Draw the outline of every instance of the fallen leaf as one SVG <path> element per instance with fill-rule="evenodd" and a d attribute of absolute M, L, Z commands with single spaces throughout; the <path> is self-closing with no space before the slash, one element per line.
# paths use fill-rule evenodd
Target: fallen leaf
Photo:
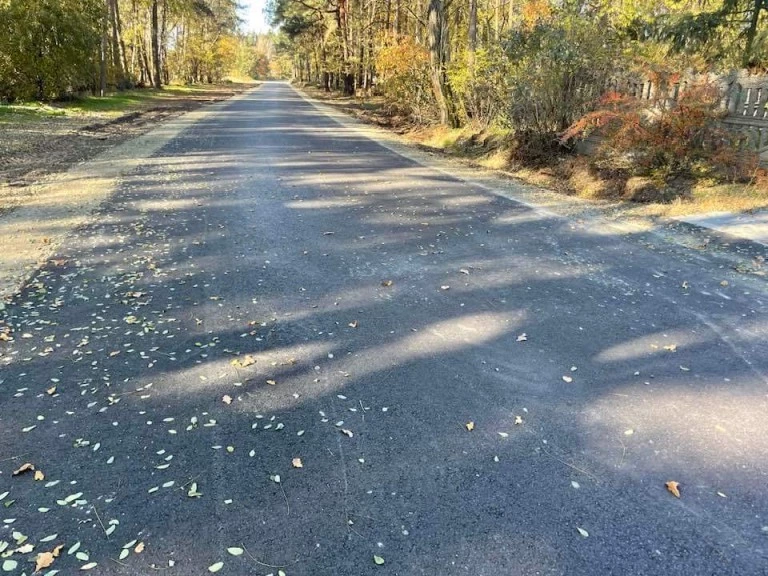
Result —
<path fill-rule="evenodd" d="M 214 573 L 218 572 L 223 568 L 224 564 L 223 562 L 217 562 L 208 567 L 208 571 L 212 573 Z"/>
<path fill-rule="evenodd" d="M 96 567 L 97 565 L 97 563 L 95 562 L 91 562 L 82 566 L 81 566 L 80 570 L 85 571 L 90 570 Z"/>
<path fill-rule="evenodd" d="M 134 549 L 134 553 L 139 554 L 143 552 L 145 547 L 145 546 L 143 542 L 139 542 Z"/>
<path fill-rule="evenodd" d="M 351 438 L 353 437 L 353 433 L 351 430 L 345 429 L 341 429 L 341 433 Z"/>
<path fill-rule="evenodd" d="M 517 425 L 521 425 L 523 424 L 523 420 L 521 416 L 515 416 L 515 421 L 513 422 Z"/>
<path fill-rule="evenodd" d="M 244 549 L 237 547 L 231 547 L 227 549 L 227 552 L 231 555 L 235 556 L 239 556 L 243 554 L 244 553 Z"/>
<path fill-rule="evenodd" d="M 55 386 L 52 387 L 46 390 L 46 393 L 49 395 L 54 395 L 56 392 L 57 387 Z"/>
<path fill-rule="evenodd" d="M 516 339 L 517 342 L 523 342 L 528 340 L 528 338 L 526 333 L 521 333 Z"/>
<path fill-rule="evenodd" d="M 571 383 L 573 380 L 573 378 L 569 376 L 565 375 L 563 377 L 562 375 L 562 380 L 567 383 Z"/>
<path fill-rule="evenodd" d="M 359 324 L 358 320 L 354 320 L 354 321 L 349 323 L 348 326 L 352 328 L 356 328 L 360 325 Z"/>
<path fill-rule="evenodd" d="M 589 537 L 589 535 L 588 531 L 580 527 L 577 527 L 577 530 L 581 536 L 585 538 Z"/>
<path fill-rule="evenodd" d="M 470 431 L 474 430 L 475 426 L 475 422 L 471 421 L 466 424 L 465 423 L 465 428 L 469 431 Z"/>
<path fill-rule="evenodd" d="M 45 479 L 45 477 L 44 473 L 40 470 L 36 470 L 34 474 L 34 480 L 37 481 L 41 481 Z"/>
<path fill-rule="evenodd" d="M 242 368 L 245 368 L 252 365 L 256 363 L 256 359 L 250 355 L 246 355 L 241 359 L 237 358 L 232 360 L 231 363 L 234 366 Z"/>
<path fill-rule="evenodd" d="M 53 549 L 52 553 L 54 557 L 54 558 L 58 558 L 60 554 L 64 547 L 64 544 L 60 544 Z"/>
<path fill-rule="evenodd" d="M 381 282 L 381 286 L 385 287 L 389 287 L 393 285 L 393 281 L 391 280 L 385 280 Z"/>
<path fill-rule="evenodd" d="M 379 565 L 383 565 L 385 562 L 384 558 L 380 556 L 376 555 L 374 555 L 373 558 L 375 564 L 381 566 Z"/>
<path fill-rule="evenodd" d="M 724 280 L 720 282 L 720 285 L 724 287 L 728 286 L 729 284 L 727 280 Z"/>
<path fill-rule="evenodd" d="M 295 458 L 292 460 L 292 464 L 294 468 L 303 468 L 303 464 L 301 459 L 299 458 Z"/>
<path fill-rule="evenodd" d="M 680 499 L 681 495 L 679 488 L 680 484 L 676 481 L 669 481 L 665 483 L 665 485 L 668 491 L 676 497 Z"/>
<path fill-rule="evenodd" d="M 229 395 L 225 395 L 222 397 L 222 401 L 226 404 L 228 405 L 232 403 L 232 399 Z"/>
<path fill-rule="evenodd" d="M 26 472 L 35 470 L 35 466 L 31 463 L 25 463 L 11 474 L 15 476 L 23 474 Z"/>
<path fill-rule="evenodd" d="M 42 552 L 37 555 L 35 568 L 35 572 L 38 572 L 43 569 L 47 568 L 51 566 L 55 560 L 55 555 L 51 552 Z"/>
<path fill-rule="evenodd" d="M 274 386 L 278 383 L 274 380 L 266 380 L 266 383 L 269 385 Z"/>

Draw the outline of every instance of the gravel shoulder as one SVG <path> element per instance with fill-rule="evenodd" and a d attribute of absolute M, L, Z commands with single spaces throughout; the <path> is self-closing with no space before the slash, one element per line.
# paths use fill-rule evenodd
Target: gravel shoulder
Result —
<path fill-rule="evenodd" d="M 0 172 L 0 214 L 10 211 L 28 202 L 35 191 L 33 185 L 50 175 L 62 172 L 75 165 L 91 159 L 120 144 L 144 134 L 161 124 L 207 104 L 226 100 L 250 88 L 251 84 L 226 84 L 176 92 L 172 89 L 166 94 L 147 93 L 116 109 L 79 109 L 74 105 L 50 106 L 8 111 L 0 110 Z"/>
<path fill-rule="evenodd" d="M 58 145 L 67 138 L 56 133 L 56 129 L 51 129 L 50 153 L 46 154 L 40 134 L 47 133 L 48 121 L 35 122 L 27 140 L 20 139 L 17 147 L 7 158 L 19 158 L 25 146 L 28 154 L 35 159 L 16 162 L 15 168 L 5 169 L 4 175 L 12 174 L 31 180 L 16 180 L 14 185 L 0 185 L 0 236 L 2 243 L 0 254 L 0 307 L 13 296 L 31 274 L 48 261 L 74 230 L 88 222 L 91 214 L 115 189 L 123 176 L 143 165 L 151 163 L 152 154 L 189 127 L 225 106 L 236 96 L 230 91 L 227 98 L 222 91 L 221 97 L 207 105 L 201 99 L 195 104 L 190 100 L 160 112 L 149 109 L 116 115 L 114 120 L 89 128 L 90 132 L 101 136 L 72 136 L 70 142 Z M 68 131 L 78 124 L 76 120 L 69 123 Z M 251 91 L 241 91 L 241 96 Z"/>

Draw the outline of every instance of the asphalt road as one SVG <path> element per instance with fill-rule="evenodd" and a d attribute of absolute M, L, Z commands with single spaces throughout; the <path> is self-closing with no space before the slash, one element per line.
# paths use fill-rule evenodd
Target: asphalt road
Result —
<path fill-rule="evenodd" d="M 768 290 L 763 282 L 735 273 L 716 253 L 677 249 L 541 213 L 405 159 L 326 116 L 285 84 L 267 84 L 179 136 L 123 182 L 92 224 L 80 230 L 2 313 L 14 340 L 0 343 L 0 496 L 0 540 L 21 551 L 0 559 L 0 573 L 32 574 L 37 554 L 65 545 L 49 567 L 71 575 L 95 563 L 90 574 L 207 574 L 211 565 L 225 575 L 601 575 L 768 575 Z M 28 461 L 45 477 L 11 473 Z M 664 486 L 679 481 L 680 499 Z"/>

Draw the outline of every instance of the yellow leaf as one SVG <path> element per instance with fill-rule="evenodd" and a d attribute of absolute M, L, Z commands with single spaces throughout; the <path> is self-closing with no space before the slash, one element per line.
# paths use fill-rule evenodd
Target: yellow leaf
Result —
<path fill-rule="evenodd" d="M 45 477 L 44 473 L 40 470 L 36 470 L 34 476 L 34 480 L 37 481 L 41 481 L 45 479 Z"/>
<path fill-rule="evenodd" d="M 35 470 L 35 466 L 31 463 L 26 463 L 12 473 L 13 476 L 21 475 L 22 474 L 29 471 L 33 471 Z"/>
<path fill-rule="evenodd" d="M 53 549 L 52 554 L 54 558 L 60 557 L 59 556 L 64 547 L 64 544 L 60 544 Z"/>
<path fill-rule="evenodd" d="M 665 485 L 668 491 L 676 497 L 680 499 L 681 495 L 679 488 L 680 484 L 676 481 L 669 481 L 665 483 Z"/>
<path fill-rule="evenodd" d="M 37 555 L 35 568 L 35 572 L 39 572 L 41 570 L 49 567 L 54 563 L 55 557 L 52 552 L 42 552 Z"/>
<path fill-rule="evenodd" d="M 475 426 L 475 422 L 471 421 L 464 425 L 468 431 L 470 431 L 474 430 Z"/>
<path fill-rule="evenodd" d="M 292 460 L 292 464 L 294 468 L 303 468 L 303 464 L 301 459 L 299 458 L 295 458 Z"/>
<path fill-rule="evenodd" d="M 134 549 L 134 553 L 139 554 L 143 552 L 145 547 L 144 543 L 143 542 L 139 542 Z"/>

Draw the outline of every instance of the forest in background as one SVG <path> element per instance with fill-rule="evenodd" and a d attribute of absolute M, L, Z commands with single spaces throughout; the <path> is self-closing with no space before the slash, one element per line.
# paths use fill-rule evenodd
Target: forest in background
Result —
<path fill-rule="evenodd" d="M 87 92 L 98 94 L 109 90 L 139 87 L 159 87 L 172 83 L 214 83 L 230 76 L 242 78 L 264 78 L 270 74 L 269 63 L 273 50 L 272 35 L 244 35 L 239 32 L 238 6 L 236 0 L 0 0 L 0 101 L 36 100 L 43 101 L 63 98 Z"/>
<path fill-rule="evenodd" d="M 281 30 L 277 45 L 278 57 L 289 61 L 295 81 L 352 96 L 383 95 L 391 114 L 408 116 L 414 123 L 464 127 L 477 133 L 500 132 L 510 148 L 512 163 L 547 166 L 572 149 L 577 141 L 596 133 L 601 139 L 589 171 L 619 182 L 619 189 L 633 176 L 648 177 L 657 183 L 635 195 L 655 199 L 668 195 L 670 181 L 677 181 L 668 197 L 673 197 L 690 188 L 679 181 L 705 177 L 721 181 L 753 182 L 759 170 L 756 146 L 723 125 L 722 88 L 712 79 L 738 69 L 761 74 L 768 65 L 768 40 L 765 30 L 768 0 L 271 0 L 270 9 L 273 21 Z M 620 88 L 640 79 L 653 86 L 653 97 L 639 101 Z M 676 96 L 672 106 L 668 96 L 674 89 Z M 685 90 L 676 95 L 685 78 Z"/>

